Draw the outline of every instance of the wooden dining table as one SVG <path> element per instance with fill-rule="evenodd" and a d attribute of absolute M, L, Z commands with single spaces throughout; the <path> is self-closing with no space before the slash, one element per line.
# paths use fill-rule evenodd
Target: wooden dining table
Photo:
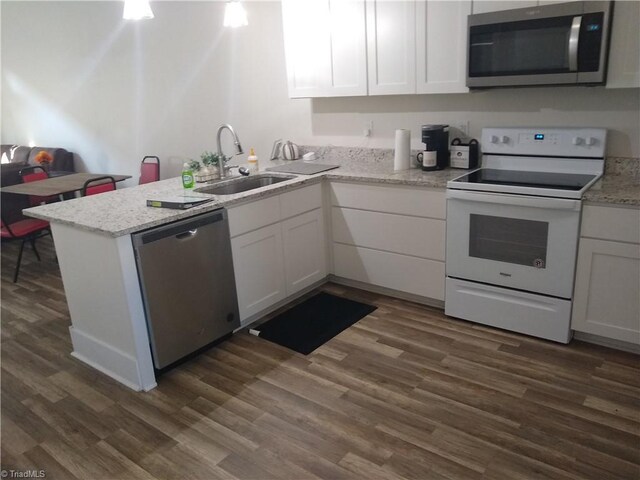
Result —
<path fill-rule="evenodd" d="M 100 174 L 96 173 L 74 173 L 68 175 L 60 176 L 19 184 L 4 187 L 0 188 L 3 193 L 10 193 L 45 197 L 52 196 L 57 196 L 81 191 L 86 181 L 97 178 L 107 176 L 113 177 L 116 182 L 118 182 L 131 178 L 131 176 L 127 175 Z M 107 179 L 103 182 L 99 182 L 91 185 L 97 185 L 108 181 Z"/>

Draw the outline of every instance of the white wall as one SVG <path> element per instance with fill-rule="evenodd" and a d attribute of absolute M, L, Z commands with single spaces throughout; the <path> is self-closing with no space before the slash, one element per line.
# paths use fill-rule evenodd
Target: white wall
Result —
<path fill-rule="evenodd" d="M 185 158 L 198 158 L 202 150 L 214 150 L 216 128 L 225 121 L 236 127 L 246 151 L 253 145 L 260 157 L 267 157 L 274 139 L 283 138 L 303 143 L 392 147 L 395 128 L 411 128 L 415 147 L 419 146 L 420 124 L 470 122 L 470 134 L 478 136 L 483 125 L 596 126 L 611 129 L 609 155 L 640 156 L 640 93 L 638 89 L 612 90 L 578 87 L 494 90 L 469 94 L 339 98 L 341 99 L 291 100 L 287 98 L 280 5 L 277 1 L 245 2 L 251 26 L 234 30 L 222 28 L 224 2 L 152 2 L 155 20 L 128 23 L 122 19 L 122 2 L 0 2 L 2 82 L 1 143 L 32 143 L 43 146 L 62 146 L 78 153 L 83 160 L 80 170 L 138 175 L 138 164 L 144 155 L 155 154 L 163 159 L 163 177 L 175 175 Z M 368 120 L 374 121 L 373 135 L 368 140 L 360 133 Z"/>

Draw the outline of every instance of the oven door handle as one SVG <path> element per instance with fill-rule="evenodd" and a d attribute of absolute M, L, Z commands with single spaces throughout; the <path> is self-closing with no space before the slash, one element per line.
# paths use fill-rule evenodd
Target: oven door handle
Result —
<path fill-rule="evenodd" d="M 577 200 L 527 196 L 490 193 L 485 192 L 481 193 L 464 191 L 451 189 L 447 189 L 447 199 L 454 199 L 476 203 L 487 203 L 514 206 L 560 210 L 581 211 L 581 201 Z"/>

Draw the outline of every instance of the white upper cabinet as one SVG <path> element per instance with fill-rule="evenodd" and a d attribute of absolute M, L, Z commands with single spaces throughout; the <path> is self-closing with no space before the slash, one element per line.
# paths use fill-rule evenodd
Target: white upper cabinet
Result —
<path fill-rule="evenodd" d="M 367 90 L 366 37 L 365 28 L 365 9 L 364 0 L 359 1 L 349 0 L 329 0 L 330 39 L 331 44 L 329 89 L 327 95 L 334 96 L 367 95 Z"/>
<path fill-rule="evenodd" d="M 282 5 L 285 50 L 289 92 L 290 98 L 359 95 L 367 95 L 367 83 L 364 0 L 283 0 Z"/>
<path fill-rule="evenodd" d="M 327 86 L 327 74 L 330 64 L 330 43 L 328 26 L 328 10 L 326 6 L 327 2 L 323 0 L 310 0 L 306 1 L 284 0 L 282 6 L 284 33 L 284 38 L 289 94 L 291 98 L 323 96 Z"/>
<path fill-rule="evenodd" d="M 609 58 L 607 88 L 623 88 L 640 87 L 640 1 L 619 1 L 614 3 L 613 22 Z"/>
<path fill-rule="evenodd" d="M 416 65 L 415 61 L 416 45 L 416 26 L 415 22 L 416 6 L 415 1 L 366 0 L 367 50 L 369 89 L 369 95 L 406 94 L 416 93 Z"/>
<path fill-rule="evenodd" d="M 539 5 L 537 0 L 514 0 L 510 1 L 492 0 L 473 0 L 472 14 L 476 14 L 497 11 L 531 7 Z"/>
<path fill-rule="evenodd" d="M 466 55 L 467 33 L 467 17 L 471 12 L 472 1 L 418 0 L 416 4 L 416 36 L 417 40 L 416 57 L 417 81 L 417 93 L 463 93 L 469 91 L 466 85 Z"/>

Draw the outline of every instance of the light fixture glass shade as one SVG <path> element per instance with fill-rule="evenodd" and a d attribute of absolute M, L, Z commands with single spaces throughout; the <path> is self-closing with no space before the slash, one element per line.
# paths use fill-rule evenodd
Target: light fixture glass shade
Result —
<path fill-rule="evenodd" d="M 123 18 L 129 20 L 150 19 L 154 18 L 154 15 L 149 4 L 149 0 L 125 0 L 123 15 Z"/>
<path fill-rule="evenodd" d="M 223 25 L 226 27 L 230 27 L 234 28 L 248 25 L 247 14 L 244 8 L 239 1 L 234 0 L 227 2 L 225 13 Z"/>

